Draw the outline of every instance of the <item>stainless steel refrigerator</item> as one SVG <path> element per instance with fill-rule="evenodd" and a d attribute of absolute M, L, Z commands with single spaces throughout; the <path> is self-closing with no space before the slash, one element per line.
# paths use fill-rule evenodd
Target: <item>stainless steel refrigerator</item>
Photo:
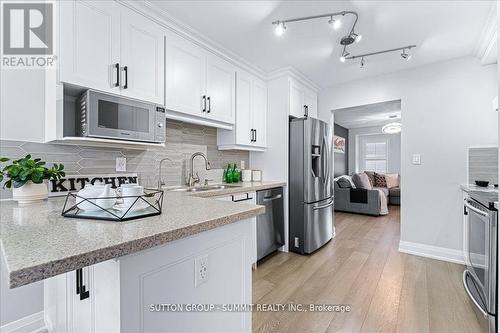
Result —
<path fill-rule="evenodd" d="M 328 242 L 333 236 L 335 227 L 333 205 L 334 200 L 332 180 L 333 170 L 332 132 L 328 123 L 309 117 L 290 120 L 289 141 L 289 247 L 290 251 L 306 254 L 312 253 Z"/>

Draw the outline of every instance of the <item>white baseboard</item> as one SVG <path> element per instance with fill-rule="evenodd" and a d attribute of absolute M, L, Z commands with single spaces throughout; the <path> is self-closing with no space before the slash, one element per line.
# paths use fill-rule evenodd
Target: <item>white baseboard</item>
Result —
<path fill-rule="evenodd" d="M 433 246 L 425 244 L 402 241 L 400 241 L 399 246 L 399 251 L 405 253 L 439 260 L 446 261 L 459 264 L 465 264 L 464 256 L 462 251 L 460 250 L 446 248 Z"/>
<path fill-rule="evenodd" d="M 47 332 L 44 321 L 44 312 L 43 311 L 27 316 L 13 322 L 8 323 L 0 327 L 0 333 L 38 333 Z"/>

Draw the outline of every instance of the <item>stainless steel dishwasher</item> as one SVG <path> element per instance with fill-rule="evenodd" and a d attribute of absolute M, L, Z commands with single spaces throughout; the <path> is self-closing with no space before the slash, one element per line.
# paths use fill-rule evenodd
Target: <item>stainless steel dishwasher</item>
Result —
<path fill-rule="evenodd" d="M 267 190 L 257 191 L 257 204 L 265 206 L 266 209 L 265 214 L 257 216 L 256 226 L 257 232 L 257 260 L 259 260 L 273 252 L 285 244 L 284 239 L 284 217 L 283 194 L 283 188 L 280 187 Z"/>

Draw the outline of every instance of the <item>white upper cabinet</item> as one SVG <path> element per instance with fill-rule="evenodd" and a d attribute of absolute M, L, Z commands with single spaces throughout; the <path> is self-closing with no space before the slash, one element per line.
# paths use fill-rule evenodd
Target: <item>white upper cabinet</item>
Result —
<path fill-rule="evenodd" d="M 117 85 L 119 72 L 118 65 L 120 61 L 120 5 L 113 1 L 62 1 L 59 3 L 60 9 L 60 80 L 64 82 L 114 93 L 118 93 L 119 89 Z"/>
<path fill-rule="evenodd" d="M 238 70 L 236 76 L 236 122 L 233 130 L 218 130 L 218 147 L 222 150 L 229 149 L 252 150 L 261 151 L 267 149 L 267 87 L 266 83 L 247 72 Z"/>
<path fill-rule="evenodd" d="M 254 129 L 254 139 L 253 146 L 261 147 L 263 148 L 267 147 L 267 87 L 266 83 L 257 79 L 254 79 L 252 89 L 252 114 L 253 118 L 252 121 Z"/>
<path fill-rule="evenodd" d="M 163 105 L 164 101 L 164 32 L 163 28 L 141 15 L 126 8 L 122 8 L 121 29 L 121 42 L 122 88 L 122 95 L 142 100 L 146 100 Z"/>
<path fill-rule="evenodd" d="M 226 123 L 234 124 L 235 96 L 235 68 L 229 63 L 214 55 L 208 54 L 206 66 L 206 82 L 207 108 L 206 112 L 209 118 Z"/>
<path fill-rule="evenodd" d="M 168 33 L 166 39 L 166 75 L 165 96 L 167 112 L 167 118 L 222 128 L 231 129 L 235 121 L 235 69 L 233 65 L 199 46 L 173 33 Z"/>
<path fill-rule="evenodd" d="M 164 104 L 164 32 L 160 26 L 137 13 L 113 1 L 60 1 L 60 8 L 60 81 L 84 87 L 122 95 L 160 104 Z"/>
<path fill-rule="evenodd" d="M 317 118 L 317 94 L 311 90 L 310 89 L 306 89 L 304 93 L 304 103 L 306 110 L 307 113 L 309 117 Z"/>
<path fill-rule="evenodd" d="M 290 78 L 289 81 L 289 94 L 290 112 L 290 116 L 294 117 L 299 118 L 306 116 L 317 117 L 317 94 L 294 79 Z"/>
<path fill-rule="evenodd" d="M 166 62 L 165 97 L 167 109 L 190 115 L 200 116 L 206 103 L 205 86 L 206 61 L 204 52 L 201 48 L 190 42 L 172 33 L 167 35 L 166 40 Z"/>

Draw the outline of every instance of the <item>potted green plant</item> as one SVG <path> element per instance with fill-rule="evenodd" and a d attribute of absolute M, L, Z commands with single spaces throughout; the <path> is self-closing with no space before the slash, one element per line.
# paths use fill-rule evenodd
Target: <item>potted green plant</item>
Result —
<path fill-rule="evenodd" d="M 20 159 L 14 160 L 9 164 L 4 167 L 0 173 L 0 182 L 6 178 L 4 187 L 13 188 L 13 199 L 22 204 L 30 203 L 42 200 L 48 198 L 48 192 L 47 181 L 51 179 L 59 179 L 65 176 L 64 165 L 60 164 L 55 164 L 50 168 L 45 167 L 46 162 L 42 162 L 40 158 L 32 159 L 29 154 L 25 157 Z M 3 163 L 10 161 L 10 159 L 1 157 L 0 162 Z"/>

